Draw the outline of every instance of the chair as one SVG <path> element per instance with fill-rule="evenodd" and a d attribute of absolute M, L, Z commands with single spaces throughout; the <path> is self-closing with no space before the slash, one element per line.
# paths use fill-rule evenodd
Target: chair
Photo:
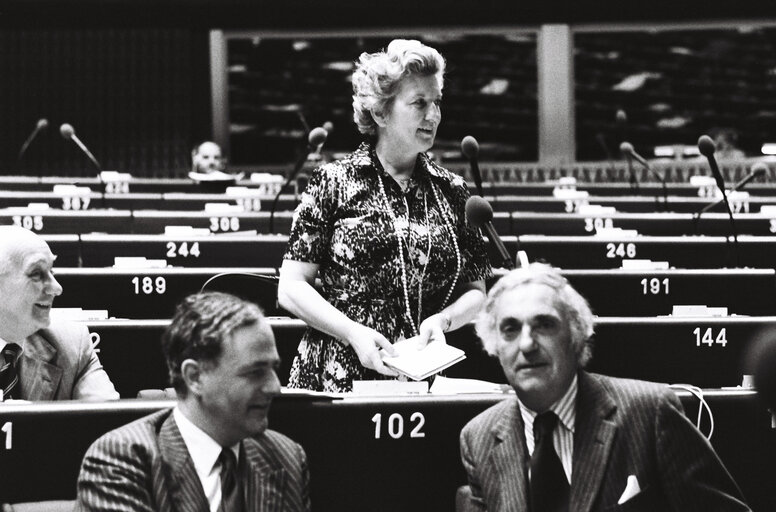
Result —
<path fill-rule="evenodd" d="M 471 489 L 468 485 L 463 485 L 458 488 L 456 492 L 455 509 L 456 512 L 477 512 L 482 510 L 474 505 L 471 501 L 472 494 Z"/>
<path fill-rule="evenodd" d="M 50 501 L 45 501 L 21 503 L 9 504 L 2 504 L 2 512 L 71 512 L 75 509 L 76 501 L 74 500 L 52 500 Z"/>
<path fill-rule="evenodd" d="M 138 392 L 137 398 L 140 399 L 156 400 L 175 399 L 177 398 L 176 391 L 171 387 L 161 389 L 143 389 Z"/>

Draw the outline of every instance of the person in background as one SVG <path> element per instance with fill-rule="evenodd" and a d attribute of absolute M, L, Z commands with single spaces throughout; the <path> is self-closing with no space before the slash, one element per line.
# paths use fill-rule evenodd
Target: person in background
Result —
<path fill-rule="evenodd" d="M 268 413 L 273 398 L 281 392 L 276 370 L 279 359 L 272 330 L 257 306 L 228 294 L 209 292 L 189 296 L 182 301 L 163 337 L 162 348 L 177 396 L 177 404 L 107 433 L 93 443 L 84 456 L 77 484 L 78 499 L 76 510 L 100 511 L 121 510 L 165 512 L 180 510 L 295 512 L 310 510 L 309 477 L 306 455 L 302 447 L 280 433 L 267 429 Z"/>
<path fill-rule="evenodd" d="M 206 174 L 224 170 L 225 164 L 222 154 L 221 148 L 215 142 L 209 141 L 205 141 L 195 147 L 192 151 L 192 172 Z"/>
<path fill-rule="evenodd" d="M 280 305 L 309 324 L 292 365 L 289 387 L 340 392 L 351 390 L 353 380 L 393 377 L 397 374 L 383 364 L 378 350 L 393 353 L 392 342 L 419 335 L 419 346 L 445 340 L 445 332 L 462 326 L 474 317 L 485 297 L 485 279 L 492 274 L 481 233 L 466 223 L 464 206 L 469 196 L 464 180 L 435 164 L 426 153 L 434 143 L 441 116 L 444 59 L 435 49 L 413 40 L 393 40 L 384 51 L 362 54 L 352 75 L 354 119 L 365 140 L 353 153 L 315 170 L 295 212 L 287 250 L 280 272 L 278 295 Z M 313 286 L 317 276 L 323 282 L 320 294 Z"/>
<path fill-rule="evenodd" d="M 595 375 L 582 369 L 591 357 L 590 338 L 593 333 L 593 315 L 586 300 L 574 290 L 557 269 L 545 264 L 536 263 L 510 272 L 492 287 L 475 326 L 486 352 L 498 357 L 505 374 L 516 394 L 478 415 L 463 428 L 460 438 L 461 455 L 471 490 L 471 506 L 479 510 L 547 512 L 573 510 L 748 511 L 740 491 L 707 440 L 684 415 L 680 401 L 667 385 Z"/>
<path fill-rule="evenodd" d="M 62 400 L 115 400 L 119 396 L 94 351 L 88 330 L 84 325 L 57 319 L 52 322 L 50 314 L 55 298 L 64 291 L 52 272 L 56 257 L 42 238 L 31 231 L 15 226 L 0 226 L 0 387 L 3 399 L 15 399 L 33 401 Z"/>
<path fill-rule="evenodd" d="M 715 128 L 710 131 L 710 135 L 714 141 L 716 149 L 715 154 L 716 158 L 723 160 L 727 160 L 742 159 L 746 157 L 745 153 L 737 147 L 738 141 L 738 133 L 735 129 L 729 128 Z"/>

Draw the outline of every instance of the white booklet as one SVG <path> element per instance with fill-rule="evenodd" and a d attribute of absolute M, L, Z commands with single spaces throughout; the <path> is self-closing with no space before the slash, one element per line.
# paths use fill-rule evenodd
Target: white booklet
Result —
<path fill-rule="evenodd" d="M 422 380 L 466 358 L 465 351 L 444 343 L 436 342 L 427 344 L 423 349 L 419 347 L 418 337 L 408 338 L 392 344 L 398 356 L 390 356 L 383 350 L 381 354 L 384 364 L 411 379 L 416 380 Z"/>

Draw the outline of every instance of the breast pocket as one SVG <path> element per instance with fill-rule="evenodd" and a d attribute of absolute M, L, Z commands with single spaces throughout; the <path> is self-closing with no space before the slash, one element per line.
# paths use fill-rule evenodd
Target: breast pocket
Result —
<path fill-rule="evenodd" d="M 354 210 L 335 222 L 331 245 L 332 259 L 337 263 L 346 267 L 355 267 L 364 268 L 383 263 L 379 255 L 383 253 L 391 244 L 397 244 L 393 228 L 384 211 L 376 210 Z M 397 252 L 395 246 L 393 252 Z"/>

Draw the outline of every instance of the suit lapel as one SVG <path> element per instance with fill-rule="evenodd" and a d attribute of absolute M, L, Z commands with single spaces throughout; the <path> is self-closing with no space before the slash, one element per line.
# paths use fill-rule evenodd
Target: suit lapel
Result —
<path fill-rule="evenodd" d="M 264 451 L 268 448 L 261 446 L 257 440 L 250 438 L 246 438 L 241 442 L 245 459 L 244 470 L 247 474 L 245 479 L 246 485 L 245 491 L 247 510 L 254 512 L 269 511 L 283 510 L 283 494 L 288 477 L 287 472 L 281 467 L 273 467 Z"/>
<path fill-rule="evenodd" d="M 495 439 L 490 458 L 491 467 L 497 474 L 497 487 L 502 493 L 503 502 L 502 506 L 517 512 L 526 512 L 528 503 L 527 478 L 526 466 L 527 462 L 527 457 L 524 439 L 524 426 L 519 410 L 519 406 L 516 398 L 512 398 L 505 412 L 494 426 L 492 430 Z"/>
<path fill-rule="evenodd" d="M 63 375 L 63 369 L 49 363 L 57 357 L 57 349 L 52 345 L 39 333 L 34 333 L 24 341 L 24 351 L 20 363 L 19 376 L 20 388 L 24 399 L 34 401 L 54 400 Z"/>
<path fill-rule="evenodd" d="M 613 416 L 616 409 L 616 405 L 603 386 L 585 372 L 580 372 L 578 393 L 572 469 L 572 481 L 570 491 L 570 510 L 574 512 L 589 512 L 600 487 L 617 430 L 617 424 Z"/>
<path fill-rule="evenodd" d="M 171 509 L 180 512 L 209 512 L 209 505 L 188 450 L 175 422 L 171 413 L 162 425 L 159 434 L 159 447 L 162 458 L 162 474 L 154 474 L 154 489 L 167 489 L 171 503 Z"/>

